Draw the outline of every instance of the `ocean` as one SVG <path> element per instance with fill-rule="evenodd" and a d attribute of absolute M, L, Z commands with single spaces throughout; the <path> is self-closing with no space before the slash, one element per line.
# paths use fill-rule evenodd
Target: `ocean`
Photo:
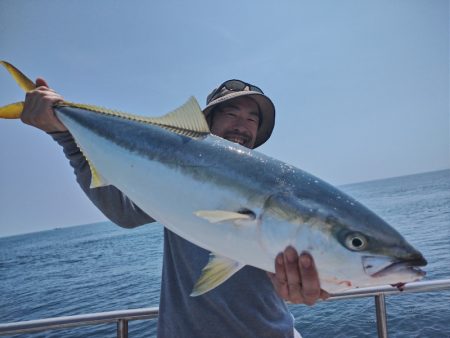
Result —
<path fill-rule="evenodd" d="M 0 238 L 0 323 L 97 312 L 157 306 L 159 297 L 162 249 L 162 227 L 156 223 L 129 230 L 104 222 L 8 237 Z M 433 172 L 347 185 L 339 187 L 366 205 L 390 223 L 411 243 L 422 252 L 428 261 L 426 280 L 450 278 L 450 170 Z M 304 338 L 313 337 L 377 337 L 374 300 L 370 298 L 325 302 L 310 307 L 303 305 L 291 305 L 290 309 L 295 318 L 296 326 Z M 450 337 L 450 291 L 395 295 L 386 297 L 389 336 L 402 338 Z M 60 338 L 79 337 L 116 337 L 115 323 L 87 327 L 52 330 L 39 333 L 16 335 L 12 337 L 56 337 Z M 155 337 L 156 320 L 144 321 L 129 322 L 130 338 Z"/>

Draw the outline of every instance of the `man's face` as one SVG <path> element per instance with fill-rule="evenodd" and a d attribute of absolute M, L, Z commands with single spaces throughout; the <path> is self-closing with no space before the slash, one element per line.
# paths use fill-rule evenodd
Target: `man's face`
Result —
<path fill-rule="evenodd" d="M 211 133 L 228 140 L 232 142 L 238 143 L 248 148 L 254 148 L 259 122 L 259 110 L 258 106 L 254 100 L 245 96 L 235 98 L 220 105 L 215 111 L 210 125 Z"/>

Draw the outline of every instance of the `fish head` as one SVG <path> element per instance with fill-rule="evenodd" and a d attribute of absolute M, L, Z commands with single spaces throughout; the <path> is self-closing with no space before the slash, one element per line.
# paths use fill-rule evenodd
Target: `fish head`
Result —
<path fill-rule="evenodd" d="M 332 186 L 320 182 L 313 191 L 294 193 L 284 193 L 273 196 L 267 204 L 266 211 L 271 214 L 272 220 L 278 219 L 280 223 L 287 222 L 290 226 L 290 240 L 287 244 L 295 247 L 298 252 L 307 251 L 313 256 L 319 275 L 322 288 L 329 292 L 336 292 L 351 288 L 377 285 L 405 283 L 421 279 L 426 274 L 418 267 L 425 266 L 427 262 L 421 253 L 405 240 L 401 234 L 380 217 L 363 205 Z"/>
<path fill-rule="evenodd" d="M 337 246 L 335 254 L 342 251 L 341 258 L 352 256 L 351 260 L 356 267 L 351 270 L 353 274 L 352 279 L 352 287 L 361 287 L 385 284 L 396 284 L 416 281 L 422 278 L 425 274 L 419 267 L 426 266 L 427 262 L 421 253 L 406 241 L 404 237 L 385 221 L 377 215 L 359 203 L 353 200 L 352 212 L 342 212 L 323 218 L 323 229 L 329 229 L 329 234 Z"/>

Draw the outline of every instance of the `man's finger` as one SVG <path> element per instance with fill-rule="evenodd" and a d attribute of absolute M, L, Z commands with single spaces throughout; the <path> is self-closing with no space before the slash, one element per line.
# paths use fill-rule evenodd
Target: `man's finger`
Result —
<path fill-rule="evenodd" d="M 46 81 L 42 78 L 37 78 L 36 81 L 36 87 L 40 87 L 41 86 L 45 87 L 49 87 Z"/>
<path fill-rule="evenodd" d="M 302 293 L 305 304 L 310 305 L 314 304 L 321 295 L 320 283 L 317 271 L 313 260 L 311 256 L 307 253 L 303 252 L 300 256 L 298 260 L 298 267 L 299 267 L 302 280 Z"/>
<path fill-rule="evenodd" d="M 275 261 L 275 274 L 270 274 L 271 279 L 277 292 L 280 297 L 286 300 L 287 300 L 289 295 L 288 290 L 287 280 L 286 273 L 284 265 L 283 253 L 279 253 L 276 258 Z"/>
<path fill-rule="evenodd" d="M 284 260 L 289 293 L 289 298 L 292 302 L 297 303 L 302 302 L 302 288 L 301 283 L 303 278 L 299 269 L 298 260 L 298 255 L 296 250 L 292 247 L 288 247 L 284 252 Z"/>
<path fill-rule="evenodd" d="M 320 294 L 320 298 L 323 300 L 325 300 L 329 298 L 330 296 L 330 294 L 326 291 L 321 289 Z"/>

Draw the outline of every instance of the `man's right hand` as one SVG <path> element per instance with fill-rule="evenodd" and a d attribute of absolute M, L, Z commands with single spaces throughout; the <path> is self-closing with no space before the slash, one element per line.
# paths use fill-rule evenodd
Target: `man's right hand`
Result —
<path fill-rule="evenodd" d="M 63 101 L 63 97 L 53 90 L 49 88 L 45 80 L 39 77 L 36 81 L 36 88 L 26 94 L 25 102 L 21 117 L 22 122 L 40 129 L 46 132 L 60 132 L 67 131 L 67 129 L 58 119 L 55 115 L 53 109 L 53 105 L 59 102 Z"/>

